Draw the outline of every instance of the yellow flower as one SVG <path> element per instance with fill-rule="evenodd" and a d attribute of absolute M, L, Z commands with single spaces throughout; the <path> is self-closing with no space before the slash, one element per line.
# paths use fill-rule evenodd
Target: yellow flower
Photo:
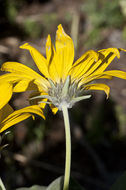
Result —
<path fill-rule="evenodd" d="M 36 105 L 29 106 L 21 109 L 19 110 L 14 111 L 10 105 L 8 104 L 6 104 L 0 111 L 0 133 L 4 131 L 13 125 L 14 125 L 26 119 L 31 116 L 32 116 L 34 120 L 34 115 L 32 114 L 36 114 L 44 118 L 45 118 L 43 114 L 43 112 L 41 108 L 40 108 Z"/>
<path fill-rule="evenodd" d="M 124 49 L 118 48 L 113 48 L 103 49 L 98 51 L 90 50 L 83 54 L 78 60 L 74 62 L 74 47 L 72 39 L 65 33 L 61 25 L 59 25 L 56 35 L 56 39 L 55 46 L 52 44 L 50 35 L 48 35 L 46 45 L 46 58 L 36 49 L 27 43 L 19 47 L 25 49 L 29 51 L 41 74 L 34 71 L 30 68 L 20 63 L 16 62 L 7 62 L 2 65 L 1 70 L 9 73 L 5 74 L 0 77 L 0 81 L 4 83 L 13 84 L 12 91 L 15 92 L 23 92 L 29 90 L 32 92 L 29 100 L 31 104 L 37 104 L 41 107 L 44 108 L 46 104 L 50 104 L 52 110 L 55 114 L 59 108 L 60 111 L 64 105 L 68 108 L 71 108 L 76 102 L 90 97 L 90 95 L 86 95 L 89 90 L 103 90 L 109 97 L 110 88 L 106 84 L 93 82 L 97 79 L 105 78 L 106 79 L 112 79 L 112 77 L 118 77 L 126 80 L 126 73 L 122 71 L 118 70 L 112 70 L 106 71 L 106 69 L 115 57 L 120 58 L 120 51 L 125 51 Z M 5 101 L 10 98 L 10 93 L 7 98 L 6 96 Z"/>
<path fill-rule="evenodd" d="M 55 46 L 52 44 L 50 35 L 48 35 L 46 46 L 46 58 L 36 49 L 27 43 L 19 47 L 25 49 L 29 51 L 41 74 L 36 72 L 30 68 L 20 63 L 16 62 L 7 62 L 2 65 L 1 70 L 6 72 L 8 72 L 0 77 L 0 90 L 1 92 L 0 96 L 1 100 L 0 107 L 0 132 L 4 131 L 9 127 L 25 119 L 34 114 L 37 114 L 44 118 L 43 112 L 42 111 L 46 104 L 49 104 L 53 112 L 56 113 L 58 109 L 62 110 L 64 119 L 66 140 L 66 156 L 65 169 L 63 190 L 68 190 L 69 188 L 70 171 L 71 161 L 71 140 L 69 119 L 68 112 L 68 108 L 70 108 L 78 101 L 91 97 L 87 94 L 89 90 L 103 90 L 106 94 L 108 98 L 110 89 L 106 84 L 93 82 L 98 79 L 111 79 L 114 77 L 118 77 L 126 80 L 126 72 L 118 70 L 112 70 L 106 71 L 106 69 L 115 57 L 120 58 L 120 51 L 126 51 L 126 50 L 119 48 L 113 48 L 103 49 L 98 51 L 90 50 L 81 56 L 78 60 L 74 62 L 74 47 L 72 39 L 65 33 L 61 25 L 59 25 L 56 35 L 56 39 Z M 29 99 L 29 102 L 33 105 L 13 112 L 12 108 L 7 104 L 11 97 L 13 92 L 22 92 L 30 90 L 31 92 Z"/>

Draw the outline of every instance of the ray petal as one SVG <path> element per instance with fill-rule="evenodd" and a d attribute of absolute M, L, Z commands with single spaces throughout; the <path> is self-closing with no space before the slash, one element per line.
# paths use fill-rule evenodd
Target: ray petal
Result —
<path fill-rule="evenodd" d="M 87 72 L 90 67 L 95 64 L 98 59 L 98 53 L 93 50 L 90 50 L 88 51 L 79 58 L 73 65 L 70 71 L 69 72 L 70 76 L 71 74 L 72 79 L 78 78 L 78 79 Z"/>
<path fill-rule="evenodd" d="M 52 44 L 50 35 L 48 35 L 46 43 L 46 55 L 48 62 L 48 70 L 50 77 L 51 80 L 55 82 L 59 82 L 60 81 L 60 77 L 57 71 L 56 63 L 56 59 L 55 58 L 56 54 L 53 44 Z"/>
<path fill-rule="evenodd" d="M 120 58 L 120 53 L 119 49 L 115 48 L 109 48 L 107 49 L 103 49 L 99 51 L 98 50 L 99 56 L 98 61 L 91 67 L 89 69 L 84 75 L 84 76 L 95 75 L 102 73 L 109 65 L 111 63 L 115 57 Z"/>
<path fill-rule="evenodd" d="M 36 114 L 40 116 L 45 119 L 45 117 L 42 110 L 39 106 L 35 105 L 31 106 L 30 106 L 20 109 L 21 110 L 17 110 L 12 113 L 1 122 L 0 127 L 0 133 L 12 126 L 26 119 L 31 116 L 35 116 L 33 115 Z"/>
<path fill-rule="evenodd" d="M 12 84 L 5 82 L 7 83 L 3 82 L 0 82 L 0 109 L 8 103 L 12 96 L 13 87 Z"/>
<path fill-rule="evenodd" d="M 44 95 L 48 95 L 48 93 L 43 92 L 39 93 L 41 92 L 32 92 L 29 97 L 29 101 L 31 105 L 38 105 L 39 103 L 39 108 L 40 106 L 43 110 L 45 108 L 46 104 L 47 103 L 40 103 L 41 101 L 46 102 L 47 102 L 47 99 L 45 98 L 40 98 L 40 96 Z"/>
<path fill-rule="evenodd" d="M 63 29 L 61 23 L 58 27 L 58 29 L 56 33 L 56 55 L 55 59 L 56 63 L 56 68 L 58 73 L 60 77 L 60 78 L 64 80 L 68 74 L 68 72 L 71 68 L 73 63 L 74 57 L 74 47 L 72 39 L 67 35 Z"/>
<path fill-rule="evenodd" d="M 56 107 L 52 104 L 50 104 L 50 107 L 54 115 L 55 114 L 58 112 L 58 108 Z"/>
<path fill-rule="evenodd" d="M 21 74 L 28 76 L 32 78 L 39 78 L 43 77 L 36 72 L 30 68 L 23 64 L 16 62 L 6 62 L 1 66 L 1 70 L 4 71 L 13 73 L 18 74 L 22 75 Z"/>
<path fill-rule="evenodd" d="M 94 84 L 85 85 L 84 88 L 86 90 L 103 90 L 106 94 L 108 99 L 110 91 L 110 87 L 104 84 L 100 83 L 96 83 Z"/>
<path fill-rule="evenodd" d="M 46 59 L 45 58 L 38 50 L 27 43 L 24 44 L 19 47 L 22 49 L 30 50 L 29 51 L 35 63 L 40 71 L 45 77 L 49 78 L 48 68 L 48 64 Z"/>
<path fill-rule="evenodd" d="M 126 72 L 118 70 L 108 70 L 110 71 L 106 71 L 103 73 L 110 76 L 117 77 L 123 79 L 125 79 L 126 81 Z"/>
<path fill-rule="evenodd" d="M 110 79 L 110 81 L 113 77 L 113 76 L 108 74 L 104 72 L 102 73 L 97 75 L 93 75 L 88 77 L 82 78 L 79 82 L 79 86 L 90 83 L 91 82 L 98 79 Z"/>
<path fill-rule="evenodd" d="M 22 84 L 26 85 L 26 89 L 27 87 L 30 82 L 30 81 L 34 81 L 34 82 L 38 87 L 40 89 L 45 88 L 43 89 L 47 90 L 47 87 L 49 83 L 48 82 L 46 79 L 33 70 L 25 65 L 22 64 L 17 62 L 6 62 L 1 66 L 1 70 L 4 71 L 11 72 L 9 76 L 9 74 L 5 74 L 5 77 L 4 75 L 0 76 L 0 80 L 14 80 L 16 83 L 16 80 L 21 81 L 23 81 L 19 83 L 21 84 L 18 84 L 18 88 L 19 90 L 15 91 L 17 92 L 22 90 L 19 89 L 19 85 L 21 87 L 23 87 Z M 10 76 L 11 78 L 8 77 Z M 25 86 L 24 87 L 25 89 Z"/>

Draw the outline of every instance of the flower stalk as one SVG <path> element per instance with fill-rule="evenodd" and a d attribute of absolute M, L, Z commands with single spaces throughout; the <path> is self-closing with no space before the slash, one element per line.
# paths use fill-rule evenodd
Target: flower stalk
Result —
<path fill-rule="evenodd" d="M 71 163 L 71 141 L 70 126 L 69 117 L 68 113 L 68 109 L 66 105 L 63 105 L 62 108 L 63 115 L 65 128 L 66 144 L 66 153 L 65 168 L 64 181 L 63 190 L 68 190 L 69 188 L 70 175 Z"/>

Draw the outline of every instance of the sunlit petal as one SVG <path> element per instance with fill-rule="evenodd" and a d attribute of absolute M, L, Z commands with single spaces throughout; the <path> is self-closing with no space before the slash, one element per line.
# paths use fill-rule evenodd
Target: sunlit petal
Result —
<path fill-rule="evenodd" d="M 40 116 L 45 119 L 45 117 L 41 108 L 38 107 L 40 106 L 34 105 L 33 106 L 29 106 L 21 109 L 19 110 L 17 110 L 12 113 L 1 122 L 0 127 L 0 133 L 7 129 L 8 128 L 26 119 L 34 114 L 36 114 Z"/>
<path fill-rule="evenodd" d="M 6 62 L 1 66 L 1 70 L 4 71 L 11 72 L 13 73 L 22 75 L 22 74 L 32 78 L 39 78 L 43 77 L 36 72 L 30 68 L 23 64 L 16 62 Z"/>
<path fill-rule="evenodd" d="M 105 71 L 98 75 L 92 75 L 88 77 L 82 78 L 82 79 L 79 84 L 80 85 L 89 83 L 93 81 L 93 80 L 102 79 L 100 78 L 107 79 L 112 79 L 112 77 L 117 77 L 123 79 L 125 79 L 126 81 L 126 72 L 118 70 L 108 70 L 110 71 Z"/>
<path fill-rule="evenodd" d="M 103 73 L 110 76 L 117 77 L 123 79 L 125 79 L 126 81 L 126 72 L 125 72 L 118 70 L 108 70 L 110 71 L 106 71 Z"/>
<path fill-rule="evenodd" d="M 20 48 L 29 50 L 30 53 L 33 59 L 41 73 L 46 77 L 49 78 L 48 68 L 48 64 L 47 61 L 43 55 L 36 49 L 27 43 L 26 43 L 22 45 L 21 44 Z"/>
<path fill-rule="evenodd" d="M 0 82 L 0 109 L 8 103 L 12 96 L 13 87 L 12 84 L 8 83 Z"/>
<path fill-rule="evenodd" d="M 72 66 L 72 65 L 74 58 L 74 47 L 72 39 L 65 33 L 62 27 L 62 25 L 60 25 L 59 24 L 58 29 L 56 33 L 56 55 L 55 59 L 56 65 L 56 69 L 60 77 L 60 78 L 64 80 L 68 73 L 68 72 Z"/>
<path fill-rule="evenodd" d="M 71 74 L 72 79 L 75 79 L 75 81 L 78 77 L 78 79 L 87 72 L 90 67 L 95 64 L 98 59 L 98 53 L 92 50 L 90 50 L 88 51 L 79 58 L 73 65 L 70 71 L 69 72 L 70 76 Z"/>
<path fill-rule="evenodd" d="M 110 79 L 111 80 L 113 78 L 111 74 L 110 76 L 108 73 L 108 76 L 106 72 L 106 75 L 104 72 L 98 75 L 90 75 L 92 76 L 82 78 L 79 82 L 79 86 L 81 86 L 83 84 L 87 84 L 95 80 L 100 79 Z"/>
<path fill-rule="evenodd" d="M 87 90 L 103 90 L 106 94 L 108 99 L 110 91 L 110 87 L 104 84 L 100 83 L 96 83 L 96 84 L 85 85 L 84 89 Z"/>
<path fill-rule="evenodd" d="M 105 49 L 98 51 L 99 55 L 98 61 L 90 68 L 89 69 L 84 75 L 84 77 L 95 74 L 96 75 L 102 73 L 109 65 L 115 57 L 120 58 L 120 53 L 118 49 L 116 48 L 107 48 L 109 49 Z"/>
<path fill-rule="evenodd" d="M 11 75 L 10 73 L 10 76 L 6 74 L 5 75 L 5 79 L 4 78 L 4 76 L 2 76 L 2 79 L 0 75 L 0 80 L 1 80 L 9 80 L 9 77 L 11 77 L 10 79 L 11 81 L 11 78 L 16 80 L 14 81 L 15 83 L 17 79 L 18 81 L 22 80 L 24 84 L 25 85 L 27 86 L 23 88 L 25 89 L 29 85 L 30 81 L 33 81 L 34 79 L 34 83 L 38 85 L 39 88 L 47 90 L 47 87 L 49 83 L 48 82 L 46 79 L 33 70 L 25 65 L 22 64 L 17 62 L 6 62 L 2 65 L 1 70 L 4 71 L 10 72 L 13 74 Z M 16 92 L 21 91 L 22 87 L 22 85 L 20 81 L 20 83 L 21 85 L 18 86 L 18 88 Z M 19 87 L 20 86 L 21 86 L 21 88 L 20 90 Z"/>
<path fill-rule="evenodd" d="M 50 35 L 48 35 L 46 43 L 46 55 L 48 63 L 48 70 L 50 77 L 50 79 L 54 81 L 54 82 L 58 82 L 60 81 L 60 77 L 57 71 L 56 60 L 55 58 L 56 54 L 53 44 L 52 44 Z"/>

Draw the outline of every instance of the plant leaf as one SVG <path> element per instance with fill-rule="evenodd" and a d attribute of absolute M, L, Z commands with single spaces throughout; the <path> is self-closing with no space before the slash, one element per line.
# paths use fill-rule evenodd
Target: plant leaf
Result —
<path fill-rule="evenodd" d="M 27 188 L 26 187 L 15 189 L 18 190 L 63 190 L 63 181 L 64 177 L 62 176 L 56 179 L 47 187 L 35 185 L 31 187 Z M 71 179 L 70 178 L 70 183 L 69 190 L 86 190 L 86 189 L 81 187 L 75 180 Z"/>
<path fill-rule="evenodd" d="M 35 185 L 31 187 L 24 187 L 16 189 L 17 190 L 46 190 L 46 187 L 44 186 Z"/>
<path fill-rule="evenodd" d="M 63 179 L 64 179 L 62 176 L 60 177 L 55 180 L 48 186 L 46 190 L 63 190 Z M 75 180 L 71 179 L 70 180 L 70 185 L 69 190 L 86 190 L 80 186 Z"/>
<path fill-rule="evenodd" d="M 47 188 L 47 190 L 62 190 L 63 188 L 63 177 L 62 176 L 58 178 L 53 181 Z"/>

